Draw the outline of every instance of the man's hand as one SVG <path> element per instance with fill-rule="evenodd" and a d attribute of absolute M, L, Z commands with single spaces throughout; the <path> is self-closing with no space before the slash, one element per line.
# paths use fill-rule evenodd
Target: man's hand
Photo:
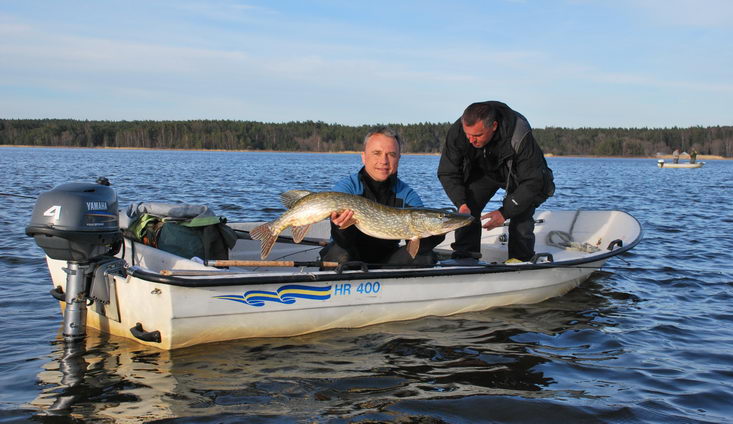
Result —
<path fill-rule="evenodd" d="M 503 226 L 505 219 L 502 214 L 497 210 L 488 213 L 480 217 L 482 220 L 487 219 L 486 223 L 481 226 L 485 229 L 490 230 L 499 227 Z"/>
<path fill-rule="evenodd" d="M 342 230 L 347 228 L 352 225 L 356 222 L 353 217 L 354 213 L 352 210 L 347 209 L 340 212 L 336 211 L 331 213 L 330 217 L 333 224 L 337 226 Z"/>
<path fill-rule="evenodd" d="M 458 213 L 465 214 L 471 214 L 471 210 L 470 209 L 466 204 L 461 204 L 458 210 Z"/>

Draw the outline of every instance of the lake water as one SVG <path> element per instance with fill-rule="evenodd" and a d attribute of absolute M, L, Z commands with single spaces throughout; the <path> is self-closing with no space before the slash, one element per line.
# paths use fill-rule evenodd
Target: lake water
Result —
<path fill-rule="evenodd" d="M 207 204 L 232 221 L 273 219 L 283 211 L 277 194 L 288 189 L 327 190 L 338 179 L 360 168 L 360 156 L 321 154 L 0 148 L 0 221 L 4 233 L 0 241 L 0 341 L 0 422 L 137 422 L 214 423 L 263 422 L 538 423 L 576 422 L 593 423 L 722 423 L 733 419 L 733 161 L 709 161 L 702 169 L 658 169 L 653 159 L 548 158 L 556 176 L 557 192 L 543 209 L 620 209 L 633 215 L 644 225 L 644 240 L 630 252 L 610 260 L 607 267 L 569 294 L 534 305 L 510 307 L 443 318 L 434 317 L 351 330 L 337 330 L 290 338 L 233 341 L 166 352 L 89 330 L 84 354 L 66 350 L 60 336 L 61 316 L 58 304 L 49 294 L 50 280 L 41 249 L 23 232 L 38 194 L 61 183 L 108 177 L 119 195 L 120 207 L 142 200 Z M 399 174 L 421 194 L 427 206 L 450 207 L 436 177 L 437 156 L 404 156 Z"/>

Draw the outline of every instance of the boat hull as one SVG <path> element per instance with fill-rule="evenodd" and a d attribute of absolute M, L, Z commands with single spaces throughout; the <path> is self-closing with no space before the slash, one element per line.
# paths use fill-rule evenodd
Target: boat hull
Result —
<path fill-rule="evenodd" d="M 691 164 L 692 163 L 672 163 L 658 162 L 657 165 L 660 168 L 701 168 L 704 164 L 704 162 L 699 162 Z"/>
<path fill-rule="evenodd" d="M 300 284 L 311 289 L 325 289 L 325 299 L 291 298 L 276 295 L 292 283 L 276 283 L 260 285 L 237 285 L 218 287 L 184 287 L 154 282 L 132 276 L 116 278 L 117 302 L 121 307 L 119 321 L 92 311 L 88 313 L 87 326 L 118 336 L 132 338 L 130 329 L 141 323 L 146 331 L 160 331 L 161 343 L 137 340 L 142 343 L 164 349 L 173 349 L 204 343 L 244 338 L 293 336 L 337 328 L 354 328 L 394 321 L 408 320 L 428 316 L 445 316 L 515 304 L 531 304 L 564 294 L 584 281 L 601 263 L 577 268 L 573 267 L 481 274 L 421 276 L 398 278 L 380 278 L 372 273 L 371 278 Z M 272 293 L 271 299 L 259 302 L 247 299 L 246 294 L 253 291 Z M 65 289 L 65 280 L 59 274 L 53 283 Z M 58 264 L 49 264 L 52 269 Z"/>

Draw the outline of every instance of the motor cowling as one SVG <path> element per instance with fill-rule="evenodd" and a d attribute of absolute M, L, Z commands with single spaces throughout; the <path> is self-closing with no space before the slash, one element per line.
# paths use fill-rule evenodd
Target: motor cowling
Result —
<path fill-rule="evenodd" d="M 26 234 L 34 238 L 36 242 L 50 258 L 75 262 L 89 262 L 102 255 L 114 254 L 122 238 L 119 226 L 118 204 L 116 192 L 109 186 L 91 183 L 66 183 L 40 194 L 34 207 L 30 223 L 26 228 Z"/>

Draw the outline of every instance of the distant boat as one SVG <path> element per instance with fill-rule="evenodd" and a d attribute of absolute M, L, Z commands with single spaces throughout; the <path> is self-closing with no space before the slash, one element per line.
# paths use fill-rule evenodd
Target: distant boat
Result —
<path fill-rule="evenodd" d="M 667 163 L 662 159 L 657 160 L 657 166 L 660 168 L 699 168 L 703 166 L 705 162 L 687 163 Z"/>

